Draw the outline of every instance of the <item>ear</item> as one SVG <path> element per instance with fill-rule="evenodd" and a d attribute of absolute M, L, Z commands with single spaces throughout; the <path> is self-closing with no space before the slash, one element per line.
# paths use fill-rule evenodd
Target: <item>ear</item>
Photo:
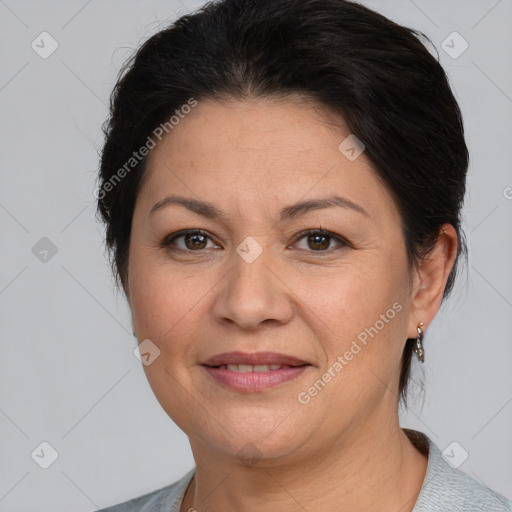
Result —
<path fill-rule="evenodd" d="M 426 330 L 439 310 L 447 280 L 456 258 L 457 252 L 457 233 L 451 224 L 444 224 L 441 228 L 435 247 L 421 263 L 418 269 L 414 271 L 412 284 L 411 301 L 407 338 L 417 338 L 417 326 L 421 321 L 426 325 L 422 328 Z"/>

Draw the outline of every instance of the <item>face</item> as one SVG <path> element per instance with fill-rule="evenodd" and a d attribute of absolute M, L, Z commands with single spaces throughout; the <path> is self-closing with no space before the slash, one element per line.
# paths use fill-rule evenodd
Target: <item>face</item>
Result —
<path fill-rule="evenodd" d="M 407 337 L 415 337 L 409 326 L 411 287 L 399 214 L 393 199 L 376 174 L 364 151 L 358 158 L 338 148 L 350 132 L 342 120 L 301 101 L 249 100 L 201 101 L 150 154 L 149 166 L 135 205 L 129 255 L 128 292 L 138 342 L 148 339 L 160 355 L 144 368 L 151 387 L 164 410 L 189 436 L 193 450 L 207 449 L 222 457 L 237 457 L 252 448 L 262 460 L 289 460 L 328 449 L 356 435 L 375 435 L 396 416 L 400 358 Z M 196 203 L 161 202 L 169 196 L 180 196 Z M 319 200 L 327 202 L 305 205 L 299 203 Z M 237 362 L 256 366 L 226 366 Z M 272 361 L 282 367 L 271 370 Z"/>

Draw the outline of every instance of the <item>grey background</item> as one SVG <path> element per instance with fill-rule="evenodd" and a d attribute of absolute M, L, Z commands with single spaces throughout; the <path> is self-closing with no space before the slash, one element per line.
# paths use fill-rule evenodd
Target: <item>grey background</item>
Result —
<path fill-rule="evenodd" d="M 120 65 L 141 42 L 172 20 L 204 3 L 191 1 L 0 1 L 1 66 L 0 71 L 1 138 L 0 219 L 2 238 L 0 285 L 1 372 L 0 377 L 0 511 L 90 511 L 137 496 L 177 480 L 194 465 L 186 436 L 173 424 L 154 398 L 139 361 L 132 355 L 137 342 L 132 335 L 129 311 L 122 295 L 115 294 L 103 250 L 101 226 L 95 221 L 94 186 L 107 102 Z M 512 500 L 512 337 L 510 325 L 512 310 L 512 181 L 510 148 L 512 132 L 511 0 L 434 0 L 376 0 L 363 2 L 398 22 L 425 32 L 437 48 L 463 112 L 471 156 L 464 224 L 470 252 L 467 278 L 463 270 L 454 293 L 425 335 L 426 365 L 413 364 L 414 380 L 425 382 L 425 393 L 411 402 L 411 410 L 402 414 L 402 425 L 425 431 L 442 450 L 455 440 L 470 455 L 459 468 Z M 43 30 L 49 32 L 60 46 L 51 56 L 43 60 L 30 46 Z M 457 30 L 470 46 L 459 58 L 451 58 L 442 48 L 442 41 Z M 42 469 L 30 455 L 45 440 L 58 452 L 58 457 L 48 469 Z M 58 250 L 41 262 L 32 249 L 45 236 Z"/>

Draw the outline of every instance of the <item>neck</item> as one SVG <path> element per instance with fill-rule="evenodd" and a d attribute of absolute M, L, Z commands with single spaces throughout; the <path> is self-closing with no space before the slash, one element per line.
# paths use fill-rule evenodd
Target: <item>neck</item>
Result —
<path fill-rule="evenodd" d="M 210 451 L 203 445 L 191 441 L 192 449 L 197 463 L 195 476 L 187 491 L 181 507 L 182 512 L 193 510 L 201 512 L 225 511 L 250 512 L 263 512 L 279 510 L 283 512 L 310 510 L 347 510 L 393 512 L 411 512 L 421 489 L 425 474 L 428 460 L 412 443 L 397 423 L 391 428 L 383 429 L 359 428 L 356 433 L 348 433 L 323 452 L 316 451 L 299 459 L 269 463 L 266 459 L 259 461 L 252 467 L 244 466 L 238 459 L 228 458 Z"/>

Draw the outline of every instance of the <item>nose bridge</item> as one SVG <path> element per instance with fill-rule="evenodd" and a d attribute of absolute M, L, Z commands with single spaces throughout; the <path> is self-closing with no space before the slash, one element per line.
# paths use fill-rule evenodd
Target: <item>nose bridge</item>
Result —
<path fill-rule="evenodd" d="M 244 288 L 248 286 L 258 292 L 258 296 L 263 291 L 265 296 L 271 283 L 270 275 L 274 276 L 271 270 L 273 265 L 271 251 L 268 245 L 263 241 L 263 237 L 259 237 L 260 242 L 251 236 L 247 236 L 236 248 L 236 254 L 232 255 L 234 267 L 233 271 L 233 283 L 236 288 Z M 261 291 L 256 289 L 261 287 Z"/>
<path fill-rule="evenodd" d="M 245 328 L 254 328 L 261 323 L 270 319 L 280 322 L 288 321 L 292 312 L 289 296 L 284 285 L 276 275 L 272 252 L 270 248 L 266 248 L 253 237 L 246 237 L 236 248 L 231 257 L 231 269 L 226 276 L 226 280 L 216 300 L 214 311 L 217 320 L 229 319 Z"/>

